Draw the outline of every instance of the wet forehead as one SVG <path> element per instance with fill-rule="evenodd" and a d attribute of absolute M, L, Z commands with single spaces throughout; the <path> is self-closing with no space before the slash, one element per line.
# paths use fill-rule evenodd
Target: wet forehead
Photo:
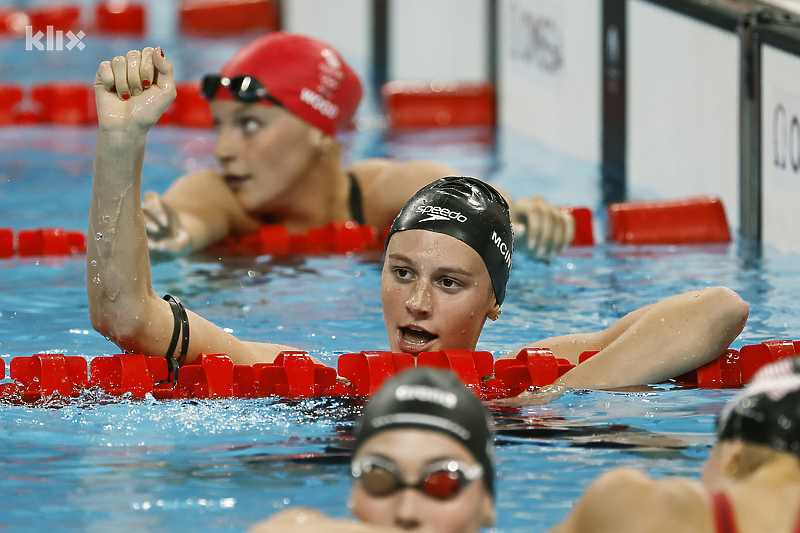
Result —
<path fill-rule="evenodd" d="M 431 463 L 439 460 L 452 459 L 471 464 L 476 463 L 475 459 L 465 446 L 455 439 L 437 431 L 411 428 L 396 428 L 378 433 L 367 440 L 359 449 L 356 458 L 371 455 L 384 457 L 394 462 L 405 475 L 415 475 L 420 472 Z"/>
<path fill-rule="evenodd" d="M 488 271 L 480 255 L 468 245 L 449 235 L 423 230 L 408 230 L 396 233 L 392 236 L 386 251 L 386 258 L 403 258 L 413 261 L 417 266 L 432 270 L 438 270 L 445 269 L 466 271 L 477 277 L 484 275 L 488 278 Z"/>

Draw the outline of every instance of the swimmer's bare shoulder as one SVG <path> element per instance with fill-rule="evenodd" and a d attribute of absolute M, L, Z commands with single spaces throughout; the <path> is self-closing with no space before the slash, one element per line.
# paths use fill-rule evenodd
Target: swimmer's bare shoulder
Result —
<path fill-rule="evenodd" d="M 353 173 L 361 188 L 365 224 L 381 229 L 389 227 L 407 200 L 423 187 L 441 177 L 461 174 L 453 168 L 438 162 L 427 160 L 414 160 L 403 162 L 397 162 L 386 159 L 374 158 L 360 161 L 351 165 L 347 170 Z"/>
<path fill-rule="evenodd" d="M 619 468 L 610 471 L 597 478 L 587 490 L 564 521 L 553 529 L 550 533 L 612 532 L 617 533 L 663 532 L 710 533 L 715 530 L 709 511 L 707 493 L 699 483 L 685 478 L 654 479 L 637 470 L 628 468 Z"/>
<path fill-rule="evenodd" d="M 381 533 L 400 532 L 398 529 L 375 526 L 348 520 L 337 520 L 329 518 L 315 511 L 301 508 L 293 508 L 281 512 L 247 530 L 247 533 Z"/>
<path fill-rule="evenodd" d="M 221 174 L 210 169 L 190 173 L 182 176 L 172 183 L 163 196 L 168 205 L 179 214 L 181 224 L 189 231 L 197 248 L 202 248 L 230 234 L 243 235 L 256 231 L 259 225 L 259 221 L 247 213 L 232 191 L 225 182 Z"/>

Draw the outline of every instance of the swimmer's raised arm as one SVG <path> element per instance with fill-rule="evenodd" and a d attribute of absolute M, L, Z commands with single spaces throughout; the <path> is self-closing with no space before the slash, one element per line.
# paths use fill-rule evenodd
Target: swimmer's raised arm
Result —
<path fill-rule="evenodd" d="M 534 343 L 529 346 L 550 348 L 556 357 L 566 358 L 575 365 L 583 351 L 600 350 L 597 354 L 568 372 L 554 383 L 554 387 L 585 388 L 617 387 L 658 382 L 675 377 L 698 367 L 721 355 L 744 328 L 750 308 L 734 291 L 724 287 L 713 287 L 676 295 L 630 313 L 603 331 L 550 338 Z"/>
<path fill-rule="evenodd" d="M 161 49 L 147 48 L 101 63 L 96 74 L 95 87 L 99 125 L 95 159 L 87 253 L 87 292 L 92 325 L 97 331 L 114 341 L 122 350 L 160 356 L 165 354 L 173 334 L 173 318 L 170 305 L 153 293 L 144 219 L 141 207 L 141 177 L 147 133 L 175 97 L 175 86 L 172 65 L 164 58 Z M 189 311 L 191 337 L 186 362 L 190 364 L 200 352 L 227 353 L 238 364 L 271 361 L 284 346 L 243 342 Z"/>

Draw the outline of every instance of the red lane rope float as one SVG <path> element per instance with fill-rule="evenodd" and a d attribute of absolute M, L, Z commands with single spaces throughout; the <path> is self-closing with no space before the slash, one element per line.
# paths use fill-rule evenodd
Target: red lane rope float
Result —
<path fill-rule="evenodd" d="M 86 83 L 74 82 L 51 81 L 34 85 L 27 90 L 18 84 L 0 84 L 0 126 L 8 126 L 25 124 L 97 125 L 97 116 L 93 86 Z M 176 83 L 177 96 L 158 121 L 158 125 L 171 125 L 194 128 L 213 128 L 214 122 L 208 102 L 200 95 L 200 81 L 184 81 Z"/>
<path fill-rule="evenodd" d="M 346 222 L 334 222 L 319 228 L 314 228 L 303 234 L 291 234 L 281 225 L 263 225 L 254 233 L 241 237 L 228 237 L 205 249 L 208 253 L 224 255 L 278 255 L 305 254 L 312 255 L 319 254 L 382 251 L 389 228 L 380 233 L 375 227 L 360 225 L 352 221 Z M 567 207 L 567 211 L 575 217 L 576 231 L 572 246 L 594 245 L 592 211 L 587 207 Z"/>
<path fill-rule="evenodd" d="M 169 377 L 165 358 L 131 354 L 92 358 L 87 371 L 87 361 L 84 357 L 58 354 L 40 354 L 12 359 L 9 366 L 12 383 L 0 384 L 0 397 L 32 403 L 57 393 L 65 397 L 78 397 L 84 389 L 95 387 L 114 397 L 129 394 L 140 399 L 148 394 L 160 399 L 213 398 L 256 398 L 272 396 L 291 398 L 330 396 L 366 397 L 375 393 L 387 379 L 415 365 L 453 370 L 467 387 L 484 400 L 513 397 L 530 388 L 550 384 L 576 366 L 557 357 L 547 348 L 526 348 L 514 358 L 494 360 L 491 352 L 452 350 L 422 353 L 415 359 L 411 354 L 374 351 L 342 354 L 337 361 L 338 370 L 315 362 L 306 352 L 282 352 L 272 364 L 236 365 L 224 354 L 202 354 L 194 364 L 181 367 L 176 385 L 156 384 Z M 799 355 L 800 341 L 774 340 L 746 346 L 739 350 L 728 350 L 715 360 L 675 379 L 674 383 L 705 388 L 724 388 L 739 387 L 748 382 L 759 368 L 771 362 Z M 598 352 L 584 352 L 580 358 L 580 364 Z M 5 370 L 1 359 L 0 369 Z"/>
<path fill-rule="evenodd" d="M 730 242 L 730 236 L 722 202 L 712 196 L 678 201 L 649 202 L 614 204 L 609 207 L 610 238 L 620 243 L 635 244 L 697 243 L 702 242 Z M 382 250 L 387 230 L 380 232 L 375 228 L 349 221 L 332 223 L 319 228 L 314 228 L 303 234 L 291 234 L 281 225 L 263 225 L 256 232 L 239 238 L 228 237 L 209 247 L 207 252 L 222 255 L 256 255 L 321 254 L 378 251 Z M 86 252 L 86 235 L 79 231 L 49 228 L 20 231 L 15 242 L 13 229 L 0 227 L 0 258 L 12 257 L 16 253 L 22 256 L 74 254 Z M 593 215 L 589 208 L 566 206 L 565 210 L 573 215 L 576 223 L 572 246 L 589 246 L 594 244 Z"/>
<path fill-rule="evenodd" d="M 713 195 L 676 200 L 616 203 L 608 206 L 608 238 L 619 243 L 630 244 L 676 244 L 730 242 L 730 233 L 722 201 Z"/>
<path fill-rule="evenodd" d="M 257 255 L 320 254 L 371 251 L 382 251 L 383 243 L 376 228 L 360 225 L 351 221 L 346 222 L 335 222 L 319 228 L 314 228 L 303 234 L 290 234 L 283 226 L 275 224 L 261 226 L 256 232 L 239 238 L 228 237 L 209 247 L 206 251 L 213 254 L 228 255 Z"/>
<path fill-rule="evenodd" d="M 93 87 L 87 84 L 78 82 L 50 82 L 32 86 L 30 93 L 31 98 L 37 105 L 36 122 L 70 125 L 85 125 L 97 123 L 97 117 L 94 92 Z"/>
<path fill-rule="evenodd" d="M 47 36 L 48 30 L 55 32 L 60 31 L 64 33 L 74 30 L 76 34 L 79 30 L 76 25 L 81 15 L 80 5 L 61 3 L 56 5 L 45 5 L 36 7 L 27 12 L 29 17 L 33 35 L 40 31 Z"/>
<path fill-rule="evenodd" d="M 78 82 L 47 82 L 32 86 L 29 91 L 16 84 L 0 84 L 0 125 L 6 126 L 43 123 L 69 125 L 88 125 L 97 123 L 97 119 L 93 87 L 89 84 Z"/>
<path fill-rule="evenodd" d="M 0 125 L 12 125 L 18 123 L 17 115 L 14 110 L 24 98 L 24 91 L 21 85 L 13 84 L 0 84 Z"/>
<path fill-rule="evenodd" d="M 467 82 L 447 80 L 434 80 L 430 81 L 392 81 L 385 84 L 382 88 L 386 113 L 391 128 L 427 128 L 465 126 L 495 126 L 495 89 L 490 83 Z"/>
<path fill-rule="evenodd" d="M 43 36 L 37 41 L 49 50 L 61 50 L 71 43 L 76 44 L 67 33 L 71 31 L 77 39 L 81 30 L 85 33 L 102 33 L 140 35 L 144 33 L 146 14 L 145 6 L 139 3 L 126 0 L 111 0 L 97 3 L 94 10 L 94 25 L 87 24 L 80 5 L 61 3 L 53 5 L 42 5 L 29 9 L 0 9 L 0 35 L 25 36 L 27 27 L 30 27 L 32 37 L 41 31 Z M 57 32 L 61 32 L 60 38 Z"/>
<path fill-rule="evenodd" d="M 21 257 L 81 254 L 86 252 L 86 236 L 82 231 L 57 228 L 45 228 L 20 230 L 15 237 L 12 228 L 0 228 L 0 259 L 13 257 L 15 254 Z"/>
<path fill-rule="evenodd" d="M 609 238 L 621 243 L 633 244 L 699 243 L 704 242 L 730 242 L 730 235 L 722 202 L 714 197 L 699 197 L 683 200 L 673 201 L 618 203 L 609 207 Z M 388 229 L 381 233 L 375 228 L 349 221 L 332 223 L 319 228 L 314 228 L 303 234 L 291 234 L 281 225 L 263 225 L 254 233 L 241 237 L 228 237 L 207 248 L 208 253 L 224 255 L 259 255 L 320 254 L 381 251 Z M 12 257 L 17 252 L 22 256 L 80 253 L 85 252 L 86 236 L 80 231 L 54 229 L 21 230 L 14 248 L 13 230 L 0 227 L 0 258 Z M 576 225 L 572 246 L 590 246 L 594 244 L 593 213 L 588 207 L 567 206 L 563 208 L 574 217 Z M 3 94 L 0 86 L 0 101 Z"/>
<path fill-rule="evenodd" d="M 173 125 L 194 128 L 214 128 L 214 120 L 208 103 L 202 96 L 200 92 L 201 85 L 199 81 L 184 81 L 176 83 L 176 97 L 159 119 L 157 125 Z"/>
<path fill-rule="evenodd" d="M 375 228 L 349 221 L 332 223 L 319 228 L 314 228 L 303 234 L 290 234 L 282 225 L 263 225 L 256 232 L 239 238 L 229 237 L 207 248 L 208 253 L 223 255 L 271 255 L 280 256 L 296 254 L 314 255 L 382 251 L 388 227 L 382 234 Z M 24 257 L 47 255 L 66 255 L 86 252 L 86 236 L 82 231 L 57 228 L 21 229 L 16 236 L 12 228 L 0 228 L 0 259 L 12 257 L 16 255 Z M 576 219 L 576 235 L 572 246 L 593 245 L 592 212 L 586 207 L 569 208 Z"/>
<path fill-rule="evenodd" d="M 593 225 L 593 213 L 590 208 L 582 206 L 563 206 L 562 209 L 573 216 L 575 223 L 575 235 L 571 246 L 591 246 L 595 244 Z"/>
<path fill-rule="evenodd" d="M 278 30 L 280 25 L 280 15 L 277 1 L 263 0 L 182 0 L 179 11 L 179 21 L 180 29 L 185 33 L 208 36 L 231 35 L 249 31 L 266 32 Z"/>
<path fill-rule="evenodd" d="M 127 34 L 134 36 L 142 36 L 145 30 L 146 10 L 144 5 L 126 0 L 109 0 L 111 1 L 98 3 L 95 7 L 95 24 L 98 31 L 106 33 Z"/>

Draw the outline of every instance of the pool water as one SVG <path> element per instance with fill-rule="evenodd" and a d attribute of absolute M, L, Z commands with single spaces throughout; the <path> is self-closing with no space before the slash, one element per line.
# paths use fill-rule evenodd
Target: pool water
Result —
<path fill-rule="evenodd" d="M 0 431 L 4 452 L 0 458 L 0 528 L 9 531 L 240 531 L 287 505 L 307 505 L 336 516 L 347 516 L 349 430 L 363 403 L 358 399 L 136 401 L 105 398 L 89 392 L 75 402 L 54 399 L 37 406 L 0 405 Z M 494 409 L 498 419 L 498 532 L 544 531 L 565 517 L 576 498 L 597 474 L 617 465 L 634 466 L 655 474 L 698 476 L 712 443 L 714 416 L 735 391 L 699 390 L 662 386 L 639 392 L 575 391 L 548 406 Z M 751 319 L 733 348 L 769 339 L 798 338 L 800 277 L 795 258 L 770 249 L 758 250 L 737 242 L 730 245 L 630 247 L 608 244 L 572 249 L 548 265 L 536 262 L 523 252 L 517 253 L 501 320 L 487 325 L 478 348 L 500 354 L 543 337 L 600 329 L 632 310 L 672 294 L 712 285 L 726 285 L 737 291 L 751 305 Z M 201 255 L 152 265 L 155 291 L 176 294 L 192 309 L 244 339 L 283 343 L 304 349 L 332 365 L 341 352 L 387 348 L 378 290 L 381 258 L 371 255 L 302 258 L 218 258 Z M 429 157 L 449 163 L 464 173 L 490 179 L 518 196 L 542 193 L 555 202 L 589 205 L 597 211 L 597 233 L 603 235 L 596 166 L 563 158 L 512 133 L 465 128 L 434 132 L 392 133 L 376 129 L 352 132 L 343 138 L 350 160 L 368 156 Z M 0 129 L 0 227 L 59 226 L 86 230 L 96 128 L 37 126 Z M 91 357 L 116 353 L 116 347 L 91 329 L 86 301 L 84 257 L 0 260 L 0 352 L 4 360 L 46 351 Z M 212 164 L 213 131 L 159 128 L 150 134 L 144 175 L 145 186 L 161 192 L 180 173 Z"/>

